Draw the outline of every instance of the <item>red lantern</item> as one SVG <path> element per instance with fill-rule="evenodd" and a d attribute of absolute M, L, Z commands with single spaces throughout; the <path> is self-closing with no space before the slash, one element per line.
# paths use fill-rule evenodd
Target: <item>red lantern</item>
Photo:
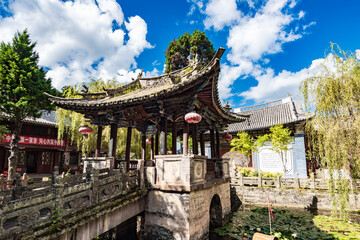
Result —
<path fill-rule="evenodd" d="M 195 112 L 189 112 L 191 113 L 187 113 L 185 116 L 185 121 L 189 123 L 193 123 L 195 124 L 200 122 L 202 118 L 201 115 Z"/>
<path fill-rule="evenodd" d="M 221 137 L 226 141 L 228 142 L 232 139 L 232 135 L 228 133 L 226 134 L 225 134 Z"/>
<path fill-rule="evenodd" d="M 149 144 L 151 143 L 151 139 L 147 138 L 149 139 L 146 139 L 146 143 Z"/>
<path fill-rule="evenodd" d="M 90 127 L 86 125 L 81 127 L 80 127 L 78 131 L 86 137 L 87 137 L 87 135 L 92 133 L 93 131 L 94 130 Z"/>

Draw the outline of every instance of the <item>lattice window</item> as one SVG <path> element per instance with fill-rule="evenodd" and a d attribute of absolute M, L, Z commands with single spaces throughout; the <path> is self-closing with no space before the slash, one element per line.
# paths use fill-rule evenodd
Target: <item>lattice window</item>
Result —
<path fill-rule="evenodd" d="M 42 164 L 45 165 L 50 165 L 51 161 L 52 152 L 43 152 L 42 155 Z"/>
<path fill-rule="evenodd" d="M 25 151 L 19 151 L 18 164 L 19 165 L 25 165 Z"/>

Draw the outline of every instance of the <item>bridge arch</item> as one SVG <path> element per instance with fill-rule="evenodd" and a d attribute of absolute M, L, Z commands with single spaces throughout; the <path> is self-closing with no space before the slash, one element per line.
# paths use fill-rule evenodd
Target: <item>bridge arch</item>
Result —
<path fill-rule="evenodd" d="M 216 228 L 222 226 L 223 219 L 222 216 L 222 209 L 221 200 L 218 194 L 214 194 L 214 196 L 213 196 L 210 204 L 209 215 L 210 221 L 209 228 L 209 232 L 211 232 Z"/>

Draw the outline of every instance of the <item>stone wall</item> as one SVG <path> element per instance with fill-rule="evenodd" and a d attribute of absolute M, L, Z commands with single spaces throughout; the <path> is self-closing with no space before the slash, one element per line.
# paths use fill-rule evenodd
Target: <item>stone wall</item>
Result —
<path fill-rule="evenodd" d="M 238 197 L 243 204 L 251 204 L 268 205 L 267 195 L 270 199 L 271 205 L 281 207 L 308 208 L 316 208 L 320 210 L 331 210 L 332 207 L 331 204 L 332 199 L 330 195 L 326 190 L 296 189 L 272 188 L 251 187 L 245 186 L 235 186 L 233 185 L 231 189 L 232 193 Z M 350 194 L 350 202 L 349 209 L 356 211 L 360 210 L 360 194 Z"/>
<path fill-rule="evenodd" d="M 222 213 L 222 220 L 225 220 L 231 211 L 230 196 L 230 183 L 227 181 L 217 184 L 215 184 L 210 187 L 189 192 L 173 192 L 158 190 L 150 190 L 147 196 L 145 212 L 145 239 L 152 239 L 151 236 L 160 236 L 164 239 L 205 239 L 209 232 L 209 226 L 210 218 L 209 214 L 211 201 L 216 194 L 220 197 Z"/>

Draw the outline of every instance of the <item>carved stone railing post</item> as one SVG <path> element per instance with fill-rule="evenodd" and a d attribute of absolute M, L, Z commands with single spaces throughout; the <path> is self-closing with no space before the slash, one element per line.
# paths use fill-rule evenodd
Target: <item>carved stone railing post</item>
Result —
<path fill-rule="evenodd" d="M 144 186 L 144 160 L 138 160 L 138 166 L 137 166 L 139 173 L 139 184 L 141 190 Z"/>
<path fill-rule="evenodd" d="M 0 190 L 5 190 L 6 188 L 6 180 L 4 175 L 2 174 L 0 174 Z"/>
<path fill-rule="evenodd" d="M 22 186 L 27 186 L 28 180 L 28 178 L 27 173 L 24 173 L 22 179 Z"/>
<path fill-rule="evenodd" d="M 16 173 L 15 178 L 15 180 L 13 181 L 12 198 L 12 200 L 15 200 L 21 198 L 22 192 L 23 194 L 23 189 L 21 180 L 21 176 L 20 173 Z"/>
<path fill-rule="evenodd" d="M 300 184 L 299 175 L 296 171 L 294 182 L 296 190 L 297 189 L 301 188 L 300 187 Z"/>
<path fill-rule="evenodd" d="M 91 163 L 90 165 L 89 163 L 86 167 L 86 171 L 85 169 L 86 175 L 86 180 L 87 182 L 91 181 L 92 167 Z"/>
<path fill-rule="evenodd" d="M 281 174 L 277 173 L 276 186 L 276 188 L 281 188 L 281 180 L 280 175 Z"/>
<path fill-rule="evenodd" d="M 310 188 L 315 189 L 316 188 L 315 177 L 314 173 L 310 173 L 310 180 L 311 178 Z"/>
<path fill-rule="evenodd" d="M 92 203 L 97 203 L 99 200 L 99 169 L 92 169 L 91 179 L 92 183 L 92 195 L 91 199 Z"/>
<path fill-rule="evenodd" d="M 55 180 L 56 178 L 59 174 L 59 167 L 58 166 L 54 166 L 52 173 L 52 184 L 55 184 Z"/>
<path fill-rule="evenodd" d="M 55 197 L 55 201 L 54 208 L 52 214 L 58 214 L 59 216 L 63 215 L 65 201 L 64 203 L 64 194 L 65 186 L 61 177 L 57 176 L 56 175 L 55 166 L 54 168 L 52 182 L 52 187 Z"/>
<path fill-rule="evenodd" d="M 243 174 L 244 173 L 240 172 L 240 178 L 239 176 L 240 182 L 240 186 L 244 186 L 244 179 Z"/>
<path fill-rule="evenodd" d="M 259 172 L 258 177 L 258 187 L 262 187 L 262 176 L 261 172 Z"/>

